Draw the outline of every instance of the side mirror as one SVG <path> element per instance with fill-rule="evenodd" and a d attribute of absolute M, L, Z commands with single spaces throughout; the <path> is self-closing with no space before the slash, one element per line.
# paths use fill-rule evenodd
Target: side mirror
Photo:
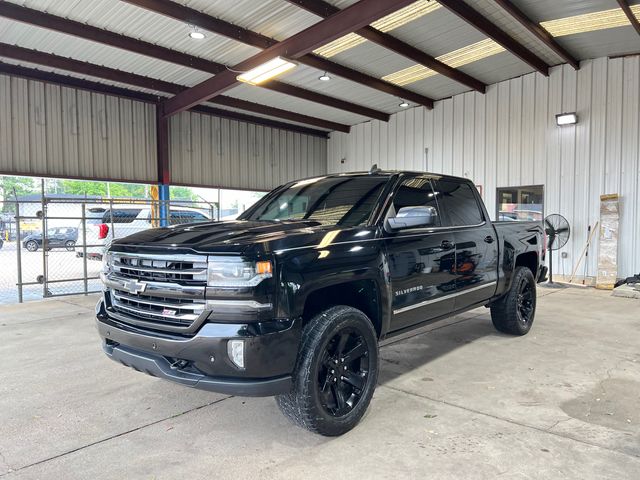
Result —
<path fill-rule="evenodd" d="M 398 230 L 410 228 L 427 227 L 435 225 L 438 216 L 437 211 L 433 206 L 413 206 L 411 207 L 403 207 L 399 209 L 395 217 L 389 218 L 387 220 L 388 227 L 392 230 Z"/>

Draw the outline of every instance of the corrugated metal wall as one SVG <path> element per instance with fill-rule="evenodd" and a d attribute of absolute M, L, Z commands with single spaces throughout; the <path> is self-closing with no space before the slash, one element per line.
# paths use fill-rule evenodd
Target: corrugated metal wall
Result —
<path fill-rule="evenodd" d="M 0 174 L 6 174 L 131 181 L 155 183 L 157 179 L 155 106 L 145 103 L 0 74 Z M 268 190 L 294 179 L 326 173 L 327 140 L 323 138 L 189 112 L 172 118 L 170 123 L 171 183 L 237 189 Z"/>
<path fill-rule="evenodd" d="M 172 118 L 170 125 L 170 141 L 172 165 L 171 174 L 174 183 L 258 190 L 269 190 L 291 180 L 326 173 L 327 142 L 324 138 L 190 112 L 185 112 Z"/>
<path fill-rule="evenodd" d="M 572 236 L 565 250 L 569 258 L 554 257 L 554 271 L 569 275 L 586 242 L 587 226 L 599 219 L 599 195 L 607 193 L 621 194 L 621 217 L 618 264 L 620 277 L 640 272 L 640 56 L 614 59 L 603 58 L 583 62 L 579 72 L 568 66 L 553 67 L 549 78 L 536 73 L 490 86 L 485 96 L 471 91 L 437 103 L 433 111 L 416 108 L 394 115 L 389 123 L 374 121 L 354 126 L 350 134 L 332 132 L 328 147 L 328 172 L 365 170 L 376 162 L 381 168 L 426 170 L 468 177 L 483 188 L 483 196 L 491 215 L 495 216 L 496 187 L 543 184 L 545 188 L 545 213 L 559 213 L 568 218 L 572 228 Z M 555 114 L 573 111 L 579 114 L 579 125 L 559 128 L 555 124 Z M 591 249 L 588 275 L 595 275 L 597 242 Z"/>
<path fill-rule="evenodd" d="M 0 172 L 10 174 L 111 179 L 130 181 L 151 181 L 156 179 L 155 106 L 125 99 L 8 76 L 0 74 Z"/>

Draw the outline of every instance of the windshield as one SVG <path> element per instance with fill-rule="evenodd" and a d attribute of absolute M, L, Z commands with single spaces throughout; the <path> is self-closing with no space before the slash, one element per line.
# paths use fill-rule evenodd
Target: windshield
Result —
<path fill-rule="evenodd" d="M 338 225 L 347 227 L 361 225 L 367 221 L 378 198 L 389 177 L 381 176 L 346 176 L 344 177 L 322 177 L 299 181 L 288 185 L 273 195 L 269 195 L 239 218 L 243 220 L 262 221 L 303 220 L 313 220 L 325 225 Z"/>

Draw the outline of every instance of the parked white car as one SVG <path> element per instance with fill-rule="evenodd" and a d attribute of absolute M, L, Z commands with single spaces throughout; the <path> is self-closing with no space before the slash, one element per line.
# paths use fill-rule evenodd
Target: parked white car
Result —
<path fill-rule="evenodd" d="M 155 227 L 152 219 L 151 208 L 145 205 L 134 205 L 119 205 L 111 207 L 92 207 L 87 209 L 86 231 L 87 258 L 101 260 L 104 249 L 115 239 L 119 239 L 141 231 Z M 170 207 L 169 218 L 170 225 L 208 221 L 212 220 L 210 213 L 199 209 L 184 207 Z M 82 225 L 80 225 L 78 233 L 78 244 L 82 244 Z M 81 248 L 77 248 L 79 257 L 83 255 Z"/>

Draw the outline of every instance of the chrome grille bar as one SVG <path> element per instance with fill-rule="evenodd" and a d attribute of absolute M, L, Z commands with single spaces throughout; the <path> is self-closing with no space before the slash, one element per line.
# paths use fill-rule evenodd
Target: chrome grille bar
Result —
<path fill-rule="evenodd" d="M 113 290 L 113 296 L 118 300 L 120 300 L 145 304 L 169 309 L 186 310 L 193 311 L 201 314 L 204 309 L 205 305 L 204 299 L 202 302 L 190 301 L 182 302 L 170 301 L 176 299 L 170 299 L 167 301 L 163 301 L 155 300 L 155 297 L 148 297 L 140 295 L 130 295 L 118 290 Z"/>
<path fill-rule="evenodd" d="M 186 282 L 192 284 L 205 284 L 207 277 L 207 257 L 198 255 L 153 255 L 145 254 L 137 255 L 114 252 L 112 268 L 114 272 L 126 277 L 146 280 Z"/>
<path fill-rule="evenodd" d="M 109 292 L 113 312 L 133 324 L 170 331 L 189 331 L 196 321 L 204 314 L 206 305 L 205 294 L 207 275 L 207 257 L 199 255 L 132 254 L 112 251 L 111 273 L 100 275 Z"/>

